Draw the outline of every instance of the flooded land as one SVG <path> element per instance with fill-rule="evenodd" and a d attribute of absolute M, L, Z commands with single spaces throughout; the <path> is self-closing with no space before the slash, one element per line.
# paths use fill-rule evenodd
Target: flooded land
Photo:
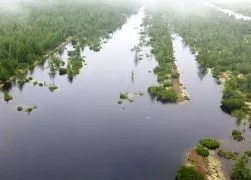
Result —
<path fill-rule="evenodd" d="M 213 20 L 201 25 L 205 17 L 196 18 L 183 14 L 179 16 L 172 8 L 156 11 L 151 7 L 140 5 L 124 9 L 120 7 L 105 10 L 99 6 L 100 14 L 89 9 L 90 18 L 76 26 L 79 33 L 71 31 L 54 34 L 48 30 L 48 37 L 61 38 L 60 35 L 69 36 L 63 41 L 58 41 L 44 54 L 36 62 L 30 59 L 41 56 L 22 56 L 28 61 L 21 63 L 17 56 L 13 55 L 12 59 L 16 58 L 12 64 L 0 63 L 1 92 L 0 97 L 0 179 L 7 180 L 58 180 L 83 180 L 141 180 L 170 180 L 175 179 L 178 169 L 184 164 L 192 165 L 207 180 L 230 179 L 233 164 L 250 157 L 248 153 L 250 146 L 248 139 L 250 135 L 249 130 L 250 110 L 248 106 L 250 102 L 249 86 L 240 86 L 249 83 L 251 70 L 245 68 L 250 66 L 249 61 L 245 61 L 249 47 L 243 45 L 243 49 L 237 49 L 238 43 L 245 41 L 248 45 L 251 36 L 244 30 L 238 31 L 235 25 L 250 27 L 250 17 L 238 14 L 209 3 L 201 3 Z M 225 21 L 225 34 L 213 25 Z M 84 22 L 91 24 L 96 30 L 80 31 L 83 27 L 87 28 Z M 233 49 L 239 64 L 230 58 Z M 21 51 L 6 50 L 6 54 L 13 52 L 20 55 Z M 229 39 L 225 36 L 229 31 L 233 33 Z M 230 44 L 236 42 L 235 47 L 227 46 L 226 41 Z M 91 21 L 95 16 L 98 20 L 96 24 Z M 47 48 L 41 43 L 37 48 L 38 53 L 40 47 Z M 76 21 L 81 19 L 80 9 Z M 12 71 L 4 72 L 13 65 Z M 7 46 L 8 40 L 0 45 Z M 47 20 L 39 19 L 40 24 Z M 225 62 L 225 56 L 231 63 Z M 8 31 L 2 31 L 8 36 Z M 49 17 L 51 12 L 46 12 Z M 55 32 L 60 30 L 55 28 Z M 233 38 L 237 34 L 237 39 Z"/>

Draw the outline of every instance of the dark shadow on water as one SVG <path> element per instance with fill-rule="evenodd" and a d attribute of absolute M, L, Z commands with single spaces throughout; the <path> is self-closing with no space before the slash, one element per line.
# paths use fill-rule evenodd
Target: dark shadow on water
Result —
<path fill-rule="evenodd" d="M 12 82 L 5 82 L 2 88 L 2 91 L 10 91 L 11 90 L 13 86 Z"/>
<path fill-rule="evenodd" d="M 71 85 L 73 83 L 74 77 L 68 77 L 68 81 Z"/>
<path fill-rule="evenodd" d="M 202 80 L 203 80 L 206 75 L 208 74 L 208 70 L 205 68 L 201 66 L 198 66 L 198 75 L 201 81 Z"/>

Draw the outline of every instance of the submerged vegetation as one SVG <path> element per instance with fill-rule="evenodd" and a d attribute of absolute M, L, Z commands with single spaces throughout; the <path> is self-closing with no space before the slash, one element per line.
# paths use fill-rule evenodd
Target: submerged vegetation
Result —
<path fill-rule="evenodd" d="M 20 106 L 17 107 L 17 111 L 22 112 L 27 112 L 29 114 L 36 109 L 37 109 L 37 106 L 27 106 L 25 107 L 20 105 Z"/>
<path fill-rule="evenodd" d="M 4 100 L 8 102 L 9 101 L 13 100 L 13 98 L 9 93 L 5 91 L 4 94 Z"/>
<path fill-rule="evenodd" d="M 246 139 L 244 138 L 241 131 L 235 129 L 235 130 L 232 131 L 232 135 L 233 139 L 237 141 L 242 141 Z"/>
<path fill-rule="evenodd" d="M 237 160 L 238 156 L 238 153 L 236 152 L 228 152 L 221 150 L 219 150 L 217 154 L 218 154 L 219 157 L 224 158 L 230 160 Z"/>

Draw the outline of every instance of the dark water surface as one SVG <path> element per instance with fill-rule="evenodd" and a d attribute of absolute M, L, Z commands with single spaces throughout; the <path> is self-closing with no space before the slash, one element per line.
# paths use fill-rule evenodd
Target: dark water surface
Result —
<path fill-rule="evenodd" d="M 88 64 L 73 82 L 69 83 L 66 77 L 57 76 L 52 80 L 48 75 L 48 68 L 36 68 L 33 74 L 34 79 L 54 83 L 61 89 L 53 93 L 49 92 L 48 88 L 35 87 L 31 84 L 25 85 L 22 91 L 14 87 L 11 92 L 14 96 L 14 100 L 7 104 L 0 100 L 1 117 L 0 122 L 0 179 L 5 180 L 134 180 L 170 180 L 174 179 L 177 168 L 181 165 L 184 152 L 195 145 L 199 139 L 209 135 L 218 138 L 228 138 L 235 126 L 235 120 L 223 113 L 220 109 L 221 89 L 210 75 L 202 76 L 194 57 L 190 52 L 189 48 L 184 46 L 180 37 L 174 37 L 174 47 L 177 64 L 181 71 L 181 79 L 191 97 L 191 101 L 176 105 L 166 105 L 153 101 L 147 93 L 148 86 L 156 83 L 156 76 L 148 71 L 153 69 L 157 64 L 153 58 L 145 58 L 137 64 L 134 60 L 134 52 L 130 51 L 139 41 L 139 35 L 143 12 L 132 16 L 122 28 L 116 32 L 100 52 L 94 52 L 86 49 L 84 53 Z M 117 104 L 120 91 L 131 92 L 145 92 L 144 96 L 134 96 L 134 103 Z M 30 114 L 15 111 L 18 104 L 37 105 L 38 109 Z M 136 78 L 132 81 L 131 74 L 134 70 Z M 67 52 L 62 56 L 67 60 Z"/>

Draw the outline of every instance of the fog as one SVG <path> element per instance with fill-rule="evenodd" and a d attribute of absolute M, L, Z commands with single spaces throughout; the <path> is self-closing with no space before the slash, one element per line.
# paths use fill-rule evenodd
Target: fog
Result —
<path fill-rule="evenodd" d="M 196 6 L 196 4 L 210 3 L 217 6 L 233 10 L 247 9 L 251 9 L 251 0 L 0 0 L 0 12 L 1 14 L 6 13 L 6 14 L 13 13 L 20 13 L 25 11 L 27 10 L 23 9 L 23 5 L 27 4 L 31 4 L 35 6 L 51 5 L 54 5 L 59 3 L 82 3 L 80 4 L 87 3 L 95 3 L 99 2 L 103 3 L 120 4 L 137 3 L 141 3 L 141 4 L 149 7 L 160 8 L 171 6 L 177 10 L 182 11 L 186 10 L 187 9 L 193 9 L 193 6 Z"/>

